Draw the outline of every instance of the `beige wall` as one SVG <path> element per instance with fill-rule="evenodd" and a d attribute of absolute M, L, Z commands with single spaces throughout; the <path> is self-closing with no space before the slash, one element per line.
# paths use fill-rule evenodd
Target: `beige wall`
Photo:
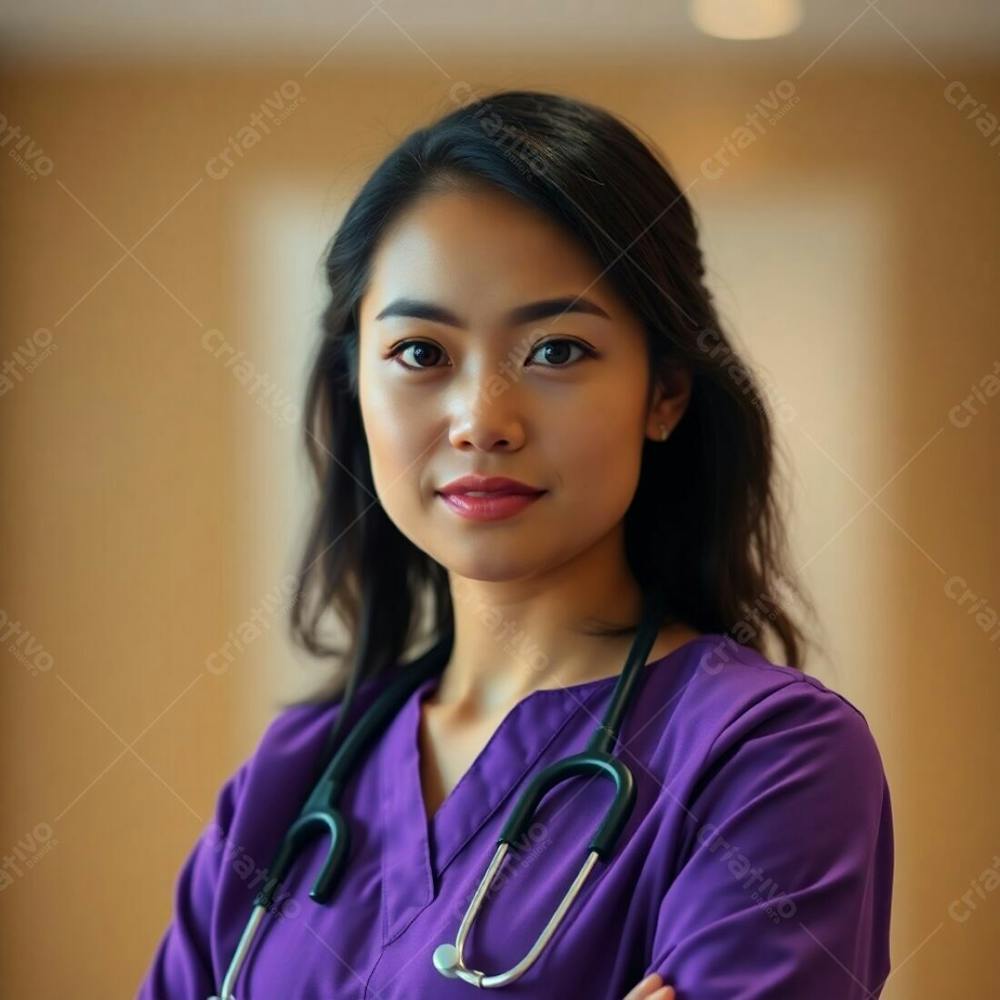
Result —
<path fill-rule="evenodd" d="M 1000 891 L 976 899 L 976 911 L 948 909 L 1000 851 L 996 780 L 999 647 L 948 593 L 963 585 L 1000 609 L 998 395 L 962 428 L 948 415 L 1000 357 L 995 300 L 1000 158 L 943 95 L 949 79 L 1000 111 L 1000 74 L 951 63 L 945 80 L 915 56 L 878 70 L 839 63 L 835 49 L 799 78 L 800 65 L 721 67 L 669 60 L 624 68 L 554 60 L 521 66 L 435 52 L 451 80 L 415 57 L 399 68 L 338 69 L 334 59 L 306 78 L 298 65 L 113 69 L 37 67 L 0 77 L 0 111 L 51 158 L 52 170 L 33 181 L 11 160 L 0 160 L 0 354 L 16 382 L 0 398 L 4 458 L 0 612 L 24 631 L 4 643 L 2 850 L 9 881 L 0 893 L 0 945 L 6 996 L 131 996 L 168 919 L 175 873 L 212 809 L 219 784 L 252 749 L 275 699 L 305 682 L 311 669 L 283 642 L 281 612 L 264 611 L 265 632 L 222 670 L 206 666 L 251 614 L 269 605 L 298 533 L 297 434 L 201 345 L 213 328 L 293 395 L 308 342 L 317 286 L 274 247 L 292 247 L 307 267 L 357 184 L 397 137 L 447 107 L 450 83 L 559 89 L 606 105 L 640 126 L 665 150 L 703 221 L 715 288 L 736 336 L 773 379 L 773 398 L 788 404 L 780 432 L 795 471 L 794 552 L 821 609 L 825 632 L 811 669 L 853 700 L 869 719 L 884 755 L 895 807 L 897 859 L 890 1000 L 990 995 L 1000 917 Z M 304 102 L 220 181 L 206 175 L 206 164 L 285 79 L 299 83 Z M 781 78 L 792 79 L 799 101 L 712 181 L 699 166 Z M 22 361 L 27 344 L 52 339 L 53 349 L 32 371 Z M 36 843 L 35 863 L 15 861 Z"/>

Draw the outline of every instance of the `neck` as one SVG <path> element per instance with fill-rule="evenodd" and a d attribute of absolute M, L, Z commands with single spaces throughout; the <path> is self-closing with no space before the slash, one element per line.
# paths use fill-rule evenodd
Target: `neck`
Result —
<path fill-rule="evenodd" d="M 454 646 L 431 702 L 456 721 L 469 721 L 502 714 L 534 690 L 567 686 L 620 673 L 636 633 L 617 636 L 592 635 L 596 627 L 638 626 L 642 608 L 642 591 L 623 559 L 612 562 L 601 552 L 596 551 L 545 576 L 515 581 L 492 582 L 449 576 L 455 625 Z"/>

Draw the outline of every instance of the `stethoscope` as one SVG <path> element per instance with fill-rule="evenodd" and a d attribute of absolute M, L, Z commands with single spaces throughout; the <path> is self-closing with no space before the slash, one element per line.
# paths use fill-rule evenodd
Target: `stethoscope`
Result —
<path fill-rule="evenodd" d="M 555 762 L 537 773 L 516 803 L 497 841 L 497 848 L 459 926 L 454 944 L 440 944 L 431 958 L 437 971 L 447 978 L 457 978 L 479 988 L 501 988 L 523 975 L 536 961 L 560 925 L 598 859 L 607 861 L 633 809 L 636 793 L 632 771 L 612 754 L 624 716 L 633 702 L 643 668 L 656 637 L 665 605 L 663 593 L 655 588 L 645 592 L 642 619 L 603 721 L 595 728 L 585 751 Z M 490 975 L 467 966 L 462 951 L 473 923 L 512 843 L 516 842 L 527 832 L 542 797 L 567 778 L 590 774 L 613 781 L 615 796 L 589 845 L 586 859 L 555 911 L 526 955 L 506 972 Z M 207 1000 L 234 1000 L 233 987 L 264 917 L 273 906 L 275 892 L 289 872 L 298 851 L 318 832 L 330 835 L 326 859 L 308 894 L 316 903 L 326 904 L 345 867 L 349 848 L 349 829 L 343 815 L 335 805 L 358 762 L 418 686 L 441 671 L 450 656 L 453 637 L 451 632 L 410 665 L 402 668 L 402 675 L 392 682 L 355 725 L 322 774 L 291 827 L 287 831 L 268 870 L 268 879 L 255 897 L 249 917 L 217 995 Z"/>

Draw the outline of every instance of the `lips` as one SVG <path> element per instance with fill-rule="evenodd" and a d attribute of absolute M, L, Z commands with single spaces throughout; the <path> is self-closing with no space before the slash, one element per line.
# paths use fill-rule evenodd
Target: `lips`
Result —
<path fill-rule="evenodd" d="M 436 492 L 452 512 L 467 520 L 476 521 L 492 521 L 501 520 L 514 516 L 532 505 L 548 491 L 508 477 L 488 477 L 469 475 L 453 481 Z"/>
<path fill-rule="evenodd" d="M 468 475 L 455 480 L 436 491 L 445 496 L 463 495 L 467 496 L 492 497 L 508 495 L 536 496 L 547 491 L 520 481 L 505 477 L 491 477 Z"/>
<path fill-rule="evenodd" d="M 478 496 L 469 493 L 460 492 L 449 494 L 440 494 L 441 501 L 454 513 L 467 520 L 480 522 L 501 520 L 512 517 L 536 503 L 540 502 L 545 492 L 535 492 L 524 494 L 493 492 Z"/>

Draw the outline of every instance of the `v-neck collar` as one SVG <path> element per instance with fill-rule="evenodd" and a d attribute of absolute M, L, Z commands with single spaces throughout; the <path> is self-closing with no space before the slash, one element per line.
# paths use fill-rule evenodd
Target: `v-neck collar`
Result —
<path fill-rule="evenodd" d="M 422 792 L 419 737 L 422 701 L 435 690 L 440 679 L 436 676 L 422 682 L 408 698 L 387 729 L 379 763 L 382 832 L 383 942 L 388 945 L 435 897 L 435 881 L 516 787 L 577 712 L 586 709 L 594 715 L 593 702 L 613 688 L 618 677 L 608 677 L 560 688 L 536 689 L 509 710 L 471 765 L 428 820 Z"/>
<path fill-rule="evenodd" d="M 382 883 L 383 899 L 382 930 L 384 946 L 397 937 L 435 897 L 437 880 L 465 846 L 519 785 L 576 714 L 585 710 L 596 727 L 603 715 L 604 705 L 618 681 L 621 673 L 568 686 L 533 690 L 510 709 L 479 754 L 428 822 L 422 791 L 419 741 L 422 701 L 435 690 L 441 678 L 433 675 L 415 689 L 384 732 L 378 768 L 381 795 Z M 704 632 L 644 666 L 648 671 L 679 662 L 718 634 Z M 580 746 L 567 750 L 566 755 L 585 750 L 585 739 Z"/>

